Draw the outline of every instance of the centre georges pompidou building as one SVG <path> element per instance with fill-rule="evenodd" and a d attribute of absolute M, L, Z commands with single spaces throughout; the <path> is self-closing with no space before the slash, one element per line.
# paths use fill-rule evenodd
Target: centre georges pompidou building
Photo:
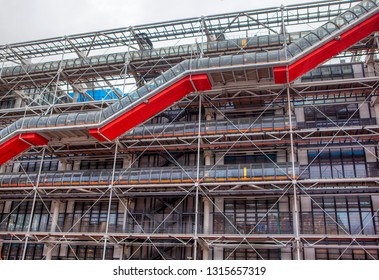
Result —
<path fill-rule="evenodd" d="M 169 21 L 0 46 L 0 251 L 2 260 L 21 259 L 237 259 L 241 260 L 270 259 L 379 259 L 379 100 L 379 59 L 379 0 L 318 2 Z"/>

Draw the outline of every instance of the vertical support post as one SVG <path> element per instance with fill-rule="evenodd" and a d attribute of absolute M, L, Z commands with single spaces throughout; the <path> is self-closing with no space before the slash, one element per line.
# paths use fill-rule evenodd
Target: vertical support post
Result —
<path fill-rule="evenodd" d="M 290 142 L 290 151 L 291 163 L 292 175 L 293 201 L 293 214 L 294 230 L 295 240 L 294 247 L 295 245 L 294 252 L 295 254 L 294 259 L 300 260 L 301 255 L 300 252 L 300 243 L 299 228 L 298 215 L 297 182 L 296 178 L 295 157 L 295 151 L 293 137 L 293 130 L 292 113 L 290 93 L 289 73 L 288 68 L 288 64 L 286 70 L 286 74 L 287 86 L 286 84 L 288 107 L 289 128 Z M 288 60 L 287 53 L 287 42 L 286 29 L 284 19 L 284 7 L 282 4 L 281 8 L 282 30 L 284 37 L 284 43 L 285 57 L 286 61 Z"/>
<path fill-rule="evenodd" d="M 202 96 L 203 95 L 199 94 L 199 104 L 198 125 L 198 135 L 197 156 L 197 165 L 196 180 L 195 185 L 196 189 L 195 204 L 195 216 L 194 237 L 194 247 L 193 251 L 194 255 L 192 259 L 197 260 L 197 256 L 198 236 L 198 224 L 199 216 L 198 218 L 199 206 L 199 190 L 200 168 L 200 160 L 201 138 L 201 121 L 202 113 L 201 115 L 202 105 Z"/>
<path fill-rule="evenodd" d="M 115 146 L 115 150 L 113 166 L 112 173 L 111 181 L 109 187 L 110 191 L 110 195 L 109 199 L 107 216 L 105 233 L 104 236 L 104 241 L 103 256 L 103 260 L 105 260 L 106 254 L 106 249 L 108 238 L 109 224 L 111 208 L 112 199 L 114 180 L 115 172 L 117 156 L 119 142 L 116 139 Z"/>
<path fill-rule="evenodd" d="M 203 58 L 204 54 L 204 31 L 205 27 L 204 29 L 205 21 L 203 16 L 201 19 L 201 39 L 200 54 L 200 58 Z"/>
<path fill-rule="evenodd" d="M 39 183 L 41 173 L 43 165 L 43 162 L 45 154 L 45 150 L 46 148 L 44 146 L 41 158 L 37 180 L 36 184 L 34 188 L 34 193 L 32 206 L 29 223 L 28 226 L 26 236 L 23 253 L 22 258 L 22 260 L 26 260 L 25 259 L 29 238 L 29 232 L 30 234 L 32 224 L 35 206 Z"/>
<path fill-rule="evenodd" d="M 52 211 L 53 213 L 52 222 L 50 231 L 52 232 L 56 232 L 56 228 L 58 224 L 59 213 L 60 209 L 60 202 L 59 200 L 55 200 L 51 203 L 53 203 Z"/>
<path fill-rule="evenodd" d="M 210 202 L 208 198 L 207 197 L 203 197 L 203 210 L 204 214 L 203 219 L 203 227 L 205 235 L 210 233 Z"/>
<path fill-rule="evenodd" d="M 21 163 L 20 162 L 16 162 L 13 164 L 13 168 L 12 172 L 15 173 L 19 172 Z"/>
<path fill-rule="evenodd" d="M 203 233 L 208 235 L 211 231 L 211 213 L 210 215 L 211 209 L 210 202 L 209 198 L 205 197 L 204 196 L 202 200 L 203 202 Z M 205 151 L 204 154 L 204 160 L 205 166 L 210 166 L 211 164 L 211 159 L 212 153 L 209 151 Z M 209 253 L 210 249 L 208 247 L 202 246 L 202 254 L 203 260 L 208 260 L 209 258 Z M 205 114 L 205 119 L 209 121 L 211 116 L 209 114 Z"/>
<path fill-rule="evenodd" d="M 293 138 L 293 133 L 292 112 L 290 94 L 290 89 L 288 84 L 287 86 L 288 111 L 290 131 L 289 130 L 290 140 L 290 153 L 291 159 L 292 175 L 293 201 L 293 220 L 294 224 L 295 246 L 294 250 L 295 254 L 294 259 L 301 260 L 300 247 L 299 224 L 299 220 L 297 190 L 297 186 L 295 162 L 295 150 Z"/>
<path fill-rule="evenodd" d="M 50 232 L 56 232 L 56 229 L 58 225 L 58 221 L 60 209 L 61 202 L 58 200 L 53 200 L 52 203 L 51 211 L 52 213 L 52 220 L 51 225 Z M 45 248 L 46 256 L 46 260 L 51 260 L 53 255 L 54 247 L 51 243 L 46 243 Z M 50 237 L 49 239 L 50 241 L 54 241 L 55 239 L 54 237 Z"/>
<path fill-rule="evenodd" d="M 45 246 L 46 255 L 45 259 L 48 260 L 52 260 L 53 250 L 54 247 L 49 243 L 48 242 Z"/>
<path fill-rule="evenodd" d="M 67 163 L 66 159 L 60 159 L 58 163 L 58 171 L 65 171 L 67 168 Z"/>
<path fill-rule="evenodd" d="M 49 109 L 51 108 L 50 115 L 52 115 L 54 111 L 56 103 L 58 91 L 58 87 L 60 79 L 61 74 L 63 70 L 62 67 L 62 62 L 64 59 L 65 52 L 67 41 L 67 37 L 65 37 L 65 41 L 63 51 L 61 56 L 61 60 L 59 62 L 59 67 L 57 75 L 57 79 L 54 91 L 53 100 L 51 107 L 50 106 L 46 113 L 47 114 Z"/>
<path fill-rule="evenodd" d="M 76 170 L 80 170 L 81 162 L 81 160 L 74 160 L 73 165 L 73 169 L 71 169 L 75 171 Z"/>

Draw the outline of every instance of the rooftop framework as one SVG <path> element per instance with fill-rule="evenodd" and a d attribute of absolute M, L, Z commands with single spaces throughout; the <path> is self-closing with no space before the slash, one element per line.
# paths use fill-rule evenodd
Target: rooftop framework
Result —
<path fill-rule="evenodd" d="M 33 147 L 21 156 L 1 166 L 0 183 L 0 246 L 3 258 L 81 259 L 85 258 L 158 259 L 272 259 L 353 258 L 378 259 L 379 206 L 378 185 L 379 176 L 377 147 L 379 129 L 377 119 L 378 69 L 378 38 L 374 33 L 319 68 L 284 86 L 270 83 L 271 75 L 258 69 L 244 71 L 231 69 L 220 74 L 209 74 L 211 82 L 220 81 L 212 90 L 192 93 L 158 115 L 113 141 L 100 143 L 77 132 L 64 133 L 52 132 L 49 146 Z M 343 12 L 358 1 L 323 2 L 181 20 L 3 46 L 4 64 L 17 61 L 26 64 L 29 58 L 59 55 L 62 62 L 69 51 L 84 59 L 98 49 L 116 50 L 119 45 L 138 52 L 143 47 L 136 34 L 146 34 L 152 43 L 166 43 L 185 38 L 196 38 L 198 42 L 226 41 L 232 33 L 244 32 L 253 33 L 264 26 L 268 34 L 275 34 L 300 24 L 321 23 Z M 38 115 L 105 108 L 116 102 L 118 89 L 137 83 L 153 69 L 157 73 L 183 60 L 179 55 L 168 64 L 165 57 L 143 61 L 139 67 L 148 65 L 139 78 L 127 68 L 126 74 L 121 68 L 101 74 L 91 66 L 81 70 L 79 66 L 71 71 L 94 72 L 96 77 L 68 79 L 57 69 L 48 83 L 35 79 L 27 73 L 18 77 L 15 85 L 27 79 L 29 86 L 15 90 L 14 84 L 3 92 L 2 101 L 13 100 L 2 109 L 0 121 L 3 127 L 26 115 Z M 90 100 L 88 90 L 102 89 L 113 97 L 105 100 Z M 193 58 L 210 55 L 194 47 Z M 247 78 L 255 70 L 257 83 Z M 257 50 L 241 48 L 246 53 Z M 71 99 L 71 91 L 79 93 Z M 281 48 L 280 44 L 270 48 Z"/>

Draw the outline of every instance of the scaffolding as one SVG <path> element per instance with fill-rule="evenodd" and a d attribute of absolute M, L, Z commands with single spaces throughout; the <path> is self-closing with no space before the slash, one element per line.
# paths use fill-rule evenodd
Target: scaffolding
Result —
<path fill-rule="evenodd" d="M 379 124 L 378 81 L 379 71 L 378 50 L 379 2 L 374 0 L 354 1 L 346 0 L 317 2 L 171 21 L 0 46 L 0 199 L 0 255 L 2 259 L 329 259 L 379 259 Z"/>

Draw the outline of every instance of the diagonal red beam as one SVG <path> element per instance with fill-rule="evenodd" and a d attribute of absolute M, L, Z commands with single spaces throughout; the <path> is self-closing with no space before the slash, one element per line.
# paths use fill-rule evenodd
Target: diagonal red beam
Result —
<path fill-rule="evenodd" d="M 124 133 L 142 123 L 170 106 L 192 92 L 199 91 L 210 90 L 212 87 L 208 77 L 206 74 L 198 74 L 185 77 L 148 99 L 145 103 L 142 103 L 118 117 L 99 129 L 90 129 L 89 133 L 94 137 L 100 141 L 113 140 Z"/>
<path fill-rule="evenodd" d="M 20 154 L 24 152 L 32 146 L 42 146 L 47 144 L 48 140 L 36 133 L 26 133 L 17 135 L 10 139 L 0 145 L 0 164 L 3 164 L 8 161 Z"/>
<path fill-rule="evenodd" d="M 339 37 L 332 40 L 321 46 L 317 49 L 299 59 L 291 64 L 287 66 L 282 66 L 274 67 L 274 73 L 275 83 L 280 84 L 294 81 L 297 78 L 316 67 L 320 64 L 341 52 L 374 32 L 379 30 L 379 15 L 378 13 L 340 35 Z M 287 68 L 288 67 L 288 82 L 287 79 Z"/>

